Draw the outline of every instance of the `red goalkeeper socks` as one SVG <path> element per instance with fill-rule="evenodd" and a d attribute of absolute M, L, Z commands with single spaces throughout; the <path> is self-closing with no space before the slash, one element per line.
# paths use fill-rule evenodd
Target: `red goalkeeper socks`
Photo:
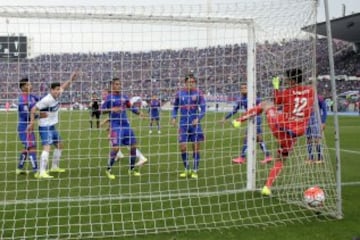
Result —
<path fill-rule="evenodd" d="M 265 185 L 270 188 L 278 175 L 279 175 L 283 167 L 283 162 L 281 161 L 276 161 L 272 169 L 270 170 L 269 175 L 268 177 Z"/>

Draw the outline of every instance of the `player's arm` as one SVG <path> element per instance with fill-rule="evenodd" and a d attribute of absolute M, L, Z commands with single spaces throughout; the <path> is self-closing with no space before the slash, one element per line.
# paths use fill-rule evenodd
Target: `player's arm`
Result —
<path fill-rule="evenodd" d="M 233 111 L 230 112 L 226 115 L 225 116 L 222 120 L 222 122 L 224 122 L 228 119 L 230 118 L 240 110 L 241 104 L 240 102 L 237 102 L 236 106 L 234 106 Z"/>
<path fill-rule="evenodd" d="M 321 122 L 322 130 L 325 129 L 325 126 L 327 118 L 327 109 L 326 102 L 324 100 L 320 100 L 322 101 L 319 101 L 319 109 L 321 118 Z"/>
<path fill-rule="evenodd" d="M 30 113 L 30 121 L 27 127 L 27 131 L 30 132 L 34 130 L 34 125 L 37 113 L 39 110 L 39 108 L 35 105 L 31 108 Z M 41 115 L 40 116 L 41 118 Z"/>
<path fill-rule="evenodd" d="M 80 74 L 78 71 L 74 71 L 70 76 L 70 78 L 62 84 L 60 88 L 61 88 L 61 92 L 62 92 L 67 88 L 68 88 L 70 84 L 78 78 Z"/>
<path fill-rule="evenodd" d="M 193 125 L 197 125 L 200 121 L 205 115 L 206 111 L 206 103 L 205 99 L 201 93 L 200 92 L 199 99 L 199 107 L 200 111 L 198 117 L 194 119 L 192 123 Z"/>
<path fill-rule="evenodd" d="M 180 104 L 179 97 L 179 93 L 177 93 L 175 97 L 175 98 L 173 106 L 171 122 L 175 127 L 176 124 L 176 120 L 179 107 L 179 102 Z"/>

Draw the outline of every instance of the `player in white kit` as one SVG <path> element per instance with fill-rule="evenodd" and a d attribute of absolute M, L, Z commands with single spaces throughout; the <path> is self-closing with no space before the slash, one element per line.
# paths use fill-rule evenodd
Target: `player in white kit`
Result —
<path fill-rule="evenodd" d="M 78 78 L 80 72 L 73 72 L 68 80 L 62 84 L 58 83 L 52 83 L 50 87 L 50 92 L 44 97 L 39 101 L 36 104 L 31 110 L 30 120 L 30 124 L 28 126 L 29 131 L 33 129 L 35 120 L 35 116 L 38 111 L 39 113 L 39 132 L 43 148 L 40 159 L 40 165 L 39 178 L 52 178 L 54 177 L 48 174 L 47 167 L 51 146 L 54 145 L 55 149 L 53 155 L 52 167 L 50 168 L 50 172 L 54 172 L 61 173 L 67 171 L 63 168 L 60 168 L 59 165 L 61 155 L 62 145 L 61 139 L 59 134 L 56 128 L 56 124 L 58 123 L 58 113 L 60 106 L 60 104 L 58 100 L 62 92 L 74 81 Z"/>

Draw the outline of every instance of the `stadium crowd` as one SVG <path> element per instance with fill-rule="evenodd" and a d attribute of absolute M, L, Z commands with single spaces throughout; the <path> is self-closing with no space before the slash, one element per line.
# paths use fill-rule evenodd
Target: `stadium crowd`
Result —
<path fill-rule="evenodd" d="M 211 101 L 232 100 L 239 93 L 239 79 L 244 82 L 246 78 L 246 62 L 247 48 L 246 44 L 236 44 L 223 47 L 219 46 L 200 49 L 192 48 L 177 50 L 160 50 L 144 52 L 127 52 L 56 54 L 48 54 L 29 59 L 18 59 L 12 62 L 6 61 L 0 61 L 0 91 L 1 99 L 13 100 L 17 98 L 18 91 L 18 80 L 27 76 L 33 84 L 35 92 L 40 95 L 47 93 L 49 83 L 65 80 L 73 69 L 80 69 L 83 73 L 81 81 L 74 83 L 71 89 L 62 96 L 62 103 L 78 102 L 87 103 L 91 100 L 91 94 L 95 92 L 101 95 L 101 90 L 108 87 L 108 81 L 114 77 L 121 77 L 125 89 L 129 91 L 128 95 L 137 95 L 149 100 L 153 94 L 161 96 L 162 100 L 168 100 L 181 85 L 181 80 L 186 73 L 194 71 L 197 77 L 199 88 L 204 91 Z M 288 42 L 257 44 L 257 78 L 266 80 L 258 81 L 257 88 L 263 96 L 268 96 L 269 82 L 268 78 L 279 73 L 286 65 L 299 64 L 309 66 L 305 58 L 311 42 L 303 40 L 296 40 Z M 354 52 L 348 43 L 334 40 L 335 62 L 335 75 L 345 75 L 344 79 L 337 79 L 337 85 L 338 93 L 360 89 L 360 80 L 347 80 L 345 76 L 355 76 L 360 77 L 360 54 Z M 317 43 L 317 76 L 329 75 L 328 55 L 326 39 L 319 39 Z M 331 87 L 329 78 L 320 77 L 318 83 L 318 91 L 326 98 L 331 97 Z M 287 60 L 279 67 L 278 55 Z M 295 49 L 305 50 L 303 52 Z"/>

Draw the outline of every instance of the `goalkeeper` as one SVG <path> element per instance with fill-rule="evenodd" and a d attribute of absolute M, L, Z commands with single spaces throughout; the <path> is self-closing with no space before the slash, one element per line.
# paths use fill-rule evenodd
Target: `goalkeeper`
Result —
<path fill-rule="evenodd" d="M 267 196 L 271 195 L 271 188 L 276 178 L 280 173 L 283 167 L 285 161 L 293 149 L 298 137 L 304 135 L 308 124 L 313 107 L 314 101 L 314 89 L 310 86 L 302 85 L 303 81 L 303 75 L 301 69 L 292 69 L 285 72 L 288 85 L 288 89 L 280 90 L 280 77 L 274 77 L 272 81 L 274 89 L 274 102 L 263 102 L 245 112 L 240 118 L 232 122 L 233 126 L 237 128 L 241 126 L 241 122 L 245 121 L 250 118 L 265 112 L 267 121 L 272 133 L 277 140 L 279 145 L 278 152 L 273 166 L 270 170 L 266 183 L 261 192 L 262 194 Z M 281 112 L 277 110 L 279 107 L 283 108 Z"/>
<path fill-rule="evenodd" d="M 238 112 L 242 106 L 246 111 L 248 109 L 248 105 L 247 92 L 248 92 L 246 83 L 242 83 L 240 86 L 240 90 L 241 96 L 235 107 L 233 111 L 228 113 L 221 121 L 223 123 L 228 119 Z M 257 142 L 259 143 L 260 147 L 263 152 L 265 156 L 264 160 L 260 162 L 264 164 L 271 162 L 272 158 L 269 152 L 266 147 L 266 145 L 263 140 L 262 133 L 262 117 L 257 115 L 256 120 Z M 245 136 L 243 141 L 243 145 L 241 151 L 241 155 L 238 157 L 233 159 L 232 162 L 238 164 L 243 164 L 246 162 L 247 140 L 247 133 L 245 133 Z M 260 98 L 256 98 L 256 104 L 260 104 Z"/>

